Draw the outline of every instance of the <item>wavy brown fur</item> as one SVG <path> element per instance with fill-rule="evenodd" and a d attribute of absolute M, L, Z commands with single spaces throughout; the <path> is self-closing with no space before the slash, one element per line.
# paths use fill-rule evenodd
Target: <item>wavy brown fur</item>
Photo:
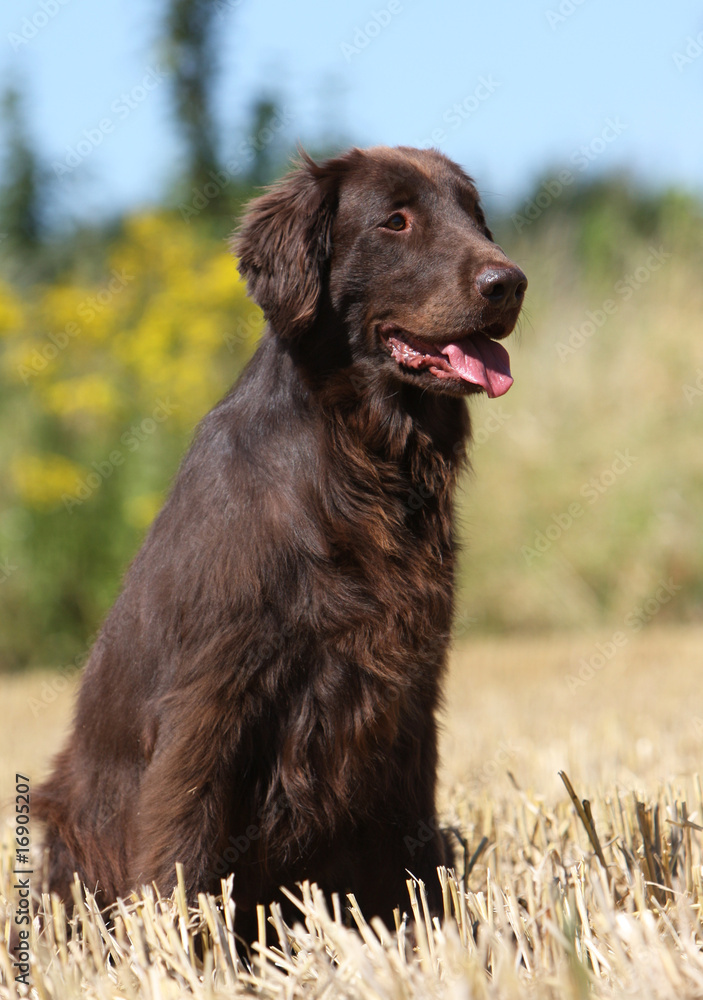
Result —
<path fill-rule="evenodd" d="M 258 350 L 231 392 L 201 423 L 193 445 L 98 637 L 83 677 L 73 732 L 33 804 L 45 824 L 52 889 L 69 899 L 73 871 L 108 904 L 140 883 L 155 881 L 164 892 L 174 886 L 176 861 L 183 862 L 188 892 L 218 891 L 220 876 L 233 869 L 239 927 L 249 933 L 254 906 L 272 899 L 280 885 L 311 877 L 328 891 L 353 891 L 365 913 L 391 919 L 392 909 L 405 898 L 406 868 L 426 880 L 433 908 L 439 906 L 435 868 L 449 859 L 439 832 L 418 849 L 418 831 L 436 830 L 437 711 L 452 616 L 454 553 L 452 495 L 470 431 L 462 389 L 426 388 L 428 375 L 403 372 L 378 341 L 377 323 L 388 318 L 445 334 L 494 317 L 476 293 L 475 274 L 507 260 L 489 237 L 473 185 L 460 169 L 436 152 L 379 149 L 349 153 L 319 166 L 308 161 L 253 203 L 235 243 L 241 271 L 270 322 Z M 379 224 L 401 199 L 415 212 L 415 242 L 392 241 Z"/>

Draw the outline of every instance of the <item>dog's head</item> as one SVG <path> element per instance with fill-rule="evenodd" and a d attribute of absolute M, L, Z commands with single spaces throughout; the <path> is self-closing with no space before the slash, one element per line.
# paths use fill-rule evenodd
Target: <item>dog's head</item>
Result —
<path fill-rule="evenodd" d="M 438 392 L 457 394 L 482 391 L 493 397 L 505 393 L 512 383 L 507 352 L 497 341 L 507 336 L 516 324 L 527 284 L 526 275 L 505 256 L 488 229 L 473 182 L 456 164 L 434 150 L 380 147 L 367 150 L 356 149 L 318 165 L 305 156 L 299 167 L 251 204 L 233 246 L 250 292 L 279 336 L 297 341 L 315 329 L 322 312 L 348 337 L 346 363 L 380 369 L 386 376 Z"/>

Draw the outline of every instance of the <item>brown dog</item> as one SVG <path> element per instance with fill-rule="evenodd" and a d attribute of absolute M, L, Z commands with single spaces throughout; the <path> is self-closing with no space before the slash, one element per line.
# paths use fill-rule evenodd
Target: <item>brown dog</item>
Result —
<path fill-rule="evenodd" d="M 440 906 L 436 867 L 450 860 L 436 822 L 437 710 L 452 618 L 454 550 L 452 494 L 470 432 L 465 397 L 475 391 L 498 397 L 511 386 L 507 352 L 496 342 L 512 331 L 520 311 L 527 280 L 491 239 L 473 184 L 459 167 L 435 151 L 379 148 L 352 151 L 318 166 L 309 160 L 252 203 L 235 243 L 241 273 L 269 322 L 260 346 L 234 388 L 201 423 L 196 439 L 97 639 L 83 678 L 73 732 L 34 802 L 46 828 L 52 889 L 69 898 L 73 871 L 106 903 L 153 879 L 164 892 L 174 886 L 176 861 L 183 863 L 188 892 L 218 891 L 220 876 L 233 870 L 239 927 L 246 935 L 256 902 L 270 902 L 279 887 L 310 876 L 328 891 L 353 891 L 365 913 L 391 921 L 392 908 L 405 900 L 407 870 L 426 881 L 433 908 Z"/>

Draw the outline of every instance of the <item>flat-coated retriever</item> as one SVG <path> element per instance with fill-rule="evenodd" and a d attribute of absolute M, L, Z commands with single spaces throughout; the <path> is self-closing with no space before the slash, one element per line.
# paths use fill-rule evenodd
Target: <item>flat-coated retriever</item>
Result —
<path fill-rule="evenodd" d="M 516 324 L 526 286 L 525 276 L 492 240 L 473 183 L 459 167 L 439 153 L 402 147 L 351 151 L 318 165 L 308 159 L 251 204 L 234 244 L 241 272 L 268 321 L 260 346 L 232 390 L 203 420 L 166 503 L 129 571 L 121 594 L 103 626 L 84 672 L 73 731 L 34 803 L 46 828 L 51 888 L 69 900 L 73 872 L 107 904 L 144 882 L 168 891 L 175 883 L 175 862 L 183 862 L 188 893 L 219 890 L 220 876 L 233 870 L 239 928 L 247 934 L 256 903 L 274 899 L 279 886 L 310 877 L 327 891 L 354 892 L 363 911 L 391 922 L 393 908 L 407 900 L 406 870 L 425 880 L 433 909 L 440 906 L 436 868 L 450 859 L 436 820 L 437 711 L 452 619 L 454 559 L 453 492 L 470 434 L 465 397 L 479 391 L 498 397 L 512 385 L 507 352 L 498 343 Z"/>

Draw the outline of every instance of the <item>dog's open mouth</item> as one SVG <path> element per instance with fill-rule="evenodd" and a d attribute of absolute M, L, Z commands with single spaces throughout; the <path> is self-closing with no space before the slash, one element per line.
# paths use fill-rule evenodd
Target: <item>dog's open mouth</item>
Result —
<path fill-rule="evenodd" d="M 428 344 L 395 326 L 384 324 L 379 330 L 394 360 L 404 367 L 415 370 L 427 370 L 437 378 L 462 380 L 483 389 L 491 399 L 505 394 L 513 384 L 508 353 L 503 346 L 490 338 L 486 333 L 478 331 L 458 340 Z"/>

